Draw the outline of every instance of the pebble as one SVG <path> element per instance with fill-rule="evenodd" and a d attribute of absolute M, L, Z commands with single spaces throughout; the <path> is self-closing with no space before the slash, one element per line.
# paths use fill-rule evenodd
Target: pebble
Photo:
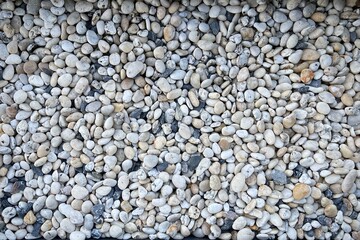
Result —
<path fill-rule="evenodd" d="M 72 196 L 76 199 L 84 200 L 83 199 L 88 196 L 89 192 L 85 187 L 79 185 L 75 185 L 72 189 L 71 192 Z"/>
<path fill-rule="evenodd" d="M 293 196 L 295 200 L 300 200 L 305 198 L 308 197 L 311 191 L 311 188 L 307 185 L 303 183 L 300 183 L 296 184 L 293 190 Z"/>
<path fill-rule="evenodd" d="M 352 188 L 355 181 L 357 177 L 357 171 L 353 169 L 354 170 L 349 171 L 349 172 L 345 177 L 341 185 L 341 188 L 344 193 L 349 193 Z"/>
<path fill-rule="evenodd" d="M 29 75 L 30 75 L 35 72 L 38 68 L 37 64 L 35 63 L 37 62 L 32 61 L 28 61 L 24 63 L 23 68 L 24 72 Z"/>
<path fill-rule="evenodd" d="M 237 193 L 241 191 L 245 186 L 246 185 L 245 182 L 245 176 L 241 173 L 237 173 L 233 178 L 231 181 L 230 185 L 230 189 L 235 192 Z"/>
<path fill-rule="evenodd" d="M 134 78 L 143 71 L 143 67 L 144 67 L 142 62 L 138 61 L 133 62 L 129 63 L 126 69 L 126 76 L 129 78 Z"/>
<path fill-rule="evenodd" d="M 276 184 L 284 185 L 287 184 L 287 177 L 285 173 L 278 170 L 273 170 L 271 176 L 273 180 Z"/>

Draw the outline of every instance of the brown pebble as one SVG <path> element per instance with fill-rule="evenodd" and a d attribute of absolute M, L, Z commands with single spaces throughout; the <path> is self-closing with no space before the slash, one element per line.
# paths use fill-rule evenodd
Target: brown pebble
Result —
<path fill-rule="evenodd" d="M 25 63 L 24 64 L 23 69 L 25 73 L 30 74 L 34 73 L 37 69 L 38 68 L 36 63 L 33 61 L 29 61 Z"/>
<path fill-rule="evenodd" d="M 24 64 L 25 63 L 21 63 L 21 64 L 16 65 L 15 69 L 16 67 L 16 73 L 19 74 L 25 74 L 25 72 L 23 68 Z"/>
<path fill-rule="evenodd" d="M 311 19 L 315 22 L 323 22 L 325 20 L 326 16 L 326 14 L 321 12 L 315 12 L 311 17 Z"/>
<path fill-rule="evenodd" d="M 304 83 L 306 84 L 310 82 L 314 77 L 314 72 L 312 70 L 308 69 L 304 69 L 301 71 L 301 75 L 300 80 Z"/>
<path fill-rule="evenodd" d="M 225 140 L 227 139 L 222 138 L 219 142 L 219 145 L 222 150 L 228 150 L 230 148 L 230 144 L 229 141 Z"/>
<path fill-rule="evenodd" d="M 6 113 L 9 118 L 15 118 L 16 115 L 18 111 L 16 104 L 12 104 L 12 105 L 6 108 Z"/>

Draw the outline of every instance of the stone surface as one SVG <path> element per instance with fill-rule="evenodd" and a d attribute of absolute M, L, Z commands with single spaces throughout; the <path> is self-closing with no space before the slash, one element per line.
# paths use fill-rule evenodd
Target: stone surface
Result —
<path fill-rule="evenodd" d="M 255 0 L 241 1 L 198 1 L 68 0 L 1 1 L 0 9 L 0 239 L 68 239 L 72 240 L 113 238 L 118 239 L 181 239 L 185 238 L 234 239 L 359 239 L 360 224 L 358 200 L 360 196 L 358 173 L 360 116 L 359 5 L 356 0 L 278 1 Z"/>

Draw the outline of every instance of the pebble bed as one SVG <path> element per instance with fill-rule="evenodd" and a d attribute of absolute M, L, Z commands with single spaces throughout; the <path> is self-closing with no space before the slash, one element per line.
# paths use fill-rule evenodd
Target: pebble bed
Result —
<path fill-rule="evenodd" d="M 170 2 L 166 0 L 125 1 L 121 0 L 78 1 L 68 0 L 6 0 L 0 4 L 0 239 L 62 239 L 79 240 L 109 237 L 119 239 L 181 239 L 190 236 L 229 240 L 266 239 L 360 239 L 360 38 L 360 0 L 246 0 L 186 0 Z"/>

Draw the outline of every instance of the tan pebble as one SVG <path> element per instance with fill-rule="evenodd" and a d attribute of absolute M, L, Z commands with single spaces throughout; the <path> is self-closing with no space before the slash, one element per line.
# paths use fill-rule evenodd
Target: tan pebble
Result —
<path fill-rule="evenodd" d="M 321 12 L 315 12 L 311 17 L 311 19 L 315 22 L 323 22 L 325 20 L 326 16 L 326 14 Z"/>
<path fill-rule="evenodd" d="M 174 40 L 175 35 L 176 31 L 175 33 L 175 28 L 173 26 L 169 25 L 165 27 L 164 30 L 164 38 L 166 42 L 167 40 L 167 42 L 172 40 L 173 38 Z"/>
<path fill-rule="evenodd" d="M 222 114 L 225 110 L 226 110 L 225 105 L 222 101 L 219 101 L 215 104 L 214 109 L 214 113 L 218 115 Z"/>
<path fill-rule="evenodd" d="M 124 105 L 120 103 L 113 103 L 114 108 L 114 112 L 119 112 L 123 111 L 124 107 Z"/>
<path fill-rule="evenodd" d="M 336 216 L 338 211 L 337 212 L 337 207 L 335 205 L 331 204 L 330 204 L 326 206 L 324 212 L 325 216 L 330 217 L 334 217 Z"/>
<path fill-rule="evenodd" d="M 295 114 L 291 114 L 289 115 L 283 119 L 283 126 L 286 128 L 290 128 L 295 125 L 296 121 L 296 117 Z"/>
<path fill-rule="evenodd" d="M 294 72 L 297 73 L 301 73 L 302 70 L 308 68 L 309 66 L 309 62 L 303 62 L 303 63 L 296 65 L 293 69 Z"/>
<path fill-rule="evenodd" d="M 192 123 L 192 125 L 196 128 L 200 129 L 201 128 L 205 125 L 203 121 L 202 120 L 197 118 L 193 118 Z"/>
<path fill-rule="evenodd" d="M 33 212 L 34 211 L 29 211 L 24 217 L 24 221 L 25 223 L 30 225 L 35 223 L 36 221 L 36 217 Z"/>
<path fill-rule="evenodd" d="M 315 187 L 313 187 L 311 192 L 311 196 L 315 199 L 320 199 L 322 195 L 322 193 L 320 189 Z"/>
<path fill-rule="evenodd" d="M 131 211 L 132 211 L 133 208 L 128 201 L 122 201 L 121 204 L 121 209 L 128 213 Z"/>
<path fill-rule="evenodd" d="M 300 80 L 304 83 L 306 84 L 310 82 L 314 77 L 314 72 L 312 70 L 308 69 L 304 69 L 301 71 L 301 75 Z"/>
<path fill-rule="evenodd" d="M 343 157 L 346 158 L 351 158 L 353 157 L 353 153 L 350 148 L 346 145 L 345 144 L 341 144 L 340 147 L 340 151 Z"/>
<path fill-rule="evenodd" d="M 0 169 L 0 177 L 2 177 L 6 176 L 6 175 L 8 171 L 8 169 L 4 167 L 3 167 L 1 168 Z"/>
<path fill-rule="evenodd" d="M 341 98 L 342 103 L 346 106 L 352 106 L 354 102 L 353 99 L 349 94 L 346 93 L 342 95 Z"/>
<path fill-rule="evenodd" d="M 220 178 L 216 175 L 212 175 L 211 177 L 210 175 L 210 180 L 209 184 L 211 189 L 217 191 L 221 189 L 221 182 Z"/>
<path fill-rule="evenodd" d="M 302 60 L 309 61 L 314 61 L 319 59 L 320 58 L 320 54 L 315 50 L 311 49 L 306 49 L 303 51 Z"/>
<path fill-rule="evenodd" d="M 293 190 L 293 196 L 295 200 L 300 200 L 305 198 L 309 196 L 311 191 L 311 189 L 307 184 L 301 183 L 297 183 L 299 184 L 296 184 Z"/>

